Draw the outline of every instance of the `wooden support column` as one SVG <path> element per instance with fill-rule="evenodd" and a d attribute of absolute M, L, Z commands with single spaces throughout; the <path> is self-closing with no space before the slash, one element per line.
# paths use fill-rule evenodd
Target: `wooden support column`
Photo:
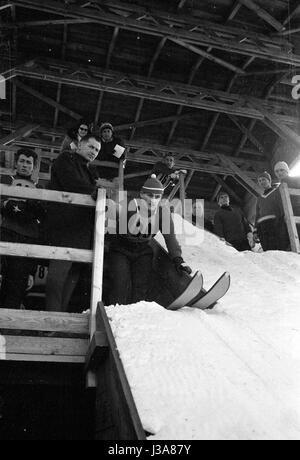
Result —
<path fill-rule="evenodd" d="M 283 204 L 284 211 L 290 240 L 291 246 L 291 250 L 294 252 L 300 253 L 300 249 L 299 238 L 293 209 L 289 191 L 288 184 L 282 183 L 280 187 L 280 192 Z M 300 195 L 300 191 L 299 192 Z"/>
<path fill-rule="evenodd" d="M 98 189 L 98 194 L 96 203 L 95 218 L 94 243 L 93 254 L 93 264 L 91 296 L 90 317 L 90 324 L 89 331 L 91 341 L 96 331 L 96 316 L 98 303 L 102 301 L 103 279 L 104 253 L 105 220 L 106 198 L 106 190 L 102 189 Z M 96 376 L 94 372 L 88 370 L 87 377 L 87 387 L 91 388 L 97 386 Z"/>
<path fill-rule="evenodd" d="M 257 184 L 246 174 L 232 161 L 227 157 L 223 155 L 218 155 L 222 163 L 231 169 L 234 174 L 234 178 L 247 190 L 255 196 L 261 196 L 261 191 Z"/>
<path fill-rule="evenodd" d="M 185 174 L 181 172 L 179 174 L 180 193 L 180 197 L 182 208 L 182 218 L 185 214 Z"/>
<path fill-rule="evenodd" d="M 270 14 L 265 10 L 260 7 L 252 0 L 239 0 L 241 4 L 242 4 L 249 9 L 255 13 L 262 19 L 269 24 L 279 32 L 285 30 L 285 27 Z"/>

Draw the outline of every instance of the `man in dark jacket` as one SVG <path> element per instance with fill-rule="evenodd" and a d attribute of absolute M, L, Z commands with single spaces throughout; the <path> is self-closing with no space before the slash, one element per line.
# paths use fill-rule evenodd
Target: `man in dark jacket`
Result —
<path fill-rule="evenodd" d="M 227 192 L 220 192 L 218 196 L 218 204 L 221 209 L 216 212 L 214 219 L 214 231 L 219 237 L 230 244 L 239 251 L 244 251 L 249 250 L 254 246 L 252 230 L 250 226 L 241 212 L 235 209 L 230 206 L 230 198 Z"/>
<path fill-rule="evenodd" d="M 256 226 L 261 245 L 264 251 L 273 250 L 287 250 L 289 244 L 284 215 L 283 205 L 278 187 L 278 184 L 272 186 L 272 178 L 268 172 L 264 172 L 258 176 L 258 183 L 262 190 L 262 196 L 258 197 L 256 211 Z M 284 233 L 286 237 L 283 236 Z"/>
<path fill-rule="evenodd" d="M 89 135 L 81 140 L 76 151 L 66 151 L 60 154 L 52 166 L 51 177 L 49 188 L 53 190 L 93 195 L 97 188 L 97 182 L 89 169 L 89 163 L 96 158 L 100 150 L 100 142 L 94 135 Z M 67 205 L 50 204 L 47 215 L 49 243 L 55 246 L 70 247 L 85 249 L 90 249 L 92 245 L 94 218 L 94 210 L 91 208 Z M 46 289 L 46 307 L 48 311 L 66 311 L 72 294 L 80 276 L 80 265 L 71 262 L 54 260 L 50 261 Z"/>
<path fill-rule="evenodd" d="M 39 244 L 42 238 L 42 225 L 44 218 L 44 210 L 40 203 L 32 200 L 18 199 L 9 198 L 3 200 L 1 204 L 1 215 L 2 219 L 0 233 L 1 241 L 28 244 Z M 35 260 L 29 258 L 11 257 L 3 257 L 1 261 L 2 269 L 2 281 L 0 295 L 0 306 L 7 308 L 20 308 L 27 289 L 33 285 L 33 279 L 37 266 Z M 31 177 L 37 160 L 37 154 L 32 150 L 27 148 L 18 150 L 15 160 L 16 174 L 12 179 L 11 186 L 17 186 L 35 188 L 36 186 Z"/>
<path fill-rule="evenodd" d="M 128 304 L 147 299 L 147 294 L 152 267 L 153 251 L 149 244 L 150 240 L 160 231 L 163 235 L 171 258 L 178 272 L 185 271 L 190 274 L 192 269 L 184 264 L 180 246 L 176 238 L 171 213 L 164 215 L 160 203 L 164 189 L 161 183 L 154 175 L 146 181 L 141 190 L 138 198 L 122 205 L 119 214 L 116 235 L 110 237 L 109 266 L 111 282 L 110 286 L 109 303 L 114 304 Z"/>
<path fill-rule="evenodd" d="M 169 186 L 173 187 L 179 179 L 179 173 L 181 172 L 186 175 L 187 171 L 185 170 L 176 170 L 175 165 L 175 159 L 172 154 L 168 154 L 160 161 L 155 164 L 152 171 L 152 175 L 154 173 L 163 185 L 165 190 Z"/>

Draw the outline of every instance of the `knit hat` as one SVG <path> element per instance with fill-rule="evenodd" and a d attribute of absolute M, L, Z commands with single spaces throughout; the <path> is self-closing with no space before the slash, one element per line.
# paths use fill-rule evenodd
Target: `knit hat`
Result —
<path fill-rule="evenodd" d="M 107 122 L 106 122 L 102 124 L 101 123 L 100 130 L 100 135 L 104 129 L 110 129 L 113 133 L 114 129 L 111 123 Z"/>
<path fill-rule="evenodd" d="M 153 193 L 160 194 L 162 195 L 164 191 L 164 188 L 161 182 L 157 179 L 155 174 L 152 174 L 150 178 L 147 179 L 142 188 L 141 191 L 145 193 Z"/>
<path fill-rule="evenodd" d="M 286 171 L 288 174 L 289 172 L 289 167 L 287 163 L 283 161 L 280 161 L 276 163 L 274 167 L 274 171 L 276 172 L 277 170 L 282 169 Z"/>
<path fill-rule="evenodd" d="M 272 179 L 270 174 L 266 171 L 264 171 L 264 172 L 258 175 L 258 179 L 262 177 L 266 178 L 266 180 L 267 178 L 269 182 L 272 182 Z"/>

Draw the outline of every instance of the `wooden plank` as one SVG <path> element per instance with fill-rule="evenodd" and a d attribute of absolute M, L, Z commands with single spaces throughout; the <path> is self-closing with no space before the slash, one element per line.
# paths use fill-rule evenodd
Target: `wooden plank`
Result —
<path fill-rule="evenodd" d="M 41 331 L 54 332 L 59 332 L 69 334 L 75 334 L 86 335 L 88 338 L 89 330 L 89 315 L 85 314 L 76 314 L 56 312 L 33 311 L 27 310 L 19 310 L 0 308 L 0 329 L 11 330 Z"/>
<path fill-rule="evenodd" d="M 92 263 L 93 257 L 93 253 L 91 250 L 87 250 L 70 248 L 65 248 L 52 246 L 32 245 L 15 243 L 5 242 L 0 241 L 0 255 L 3 255 L 19 257 L 25 257 L 41 259 L 58 260 L 63 260 L 82 263 Z"/>
<path fill-rule="evenodd" d="M 300 217 L 295 217 L 294 220 L 295 218 L 295 222 L 298 226 L 300 223 Z"/>
<path fill-rule="evenodd" d="M 180 193 L 180 197 L 182 209 L 182 218 L 185 214 L 185 174 L 181 173 L 179 173 L 179 177 Z"/>
<path fill-rule="evenodd" d="M 84 356 L 85 358 L 88 348 L 89 339 L 74 338 L 76 339 L 67 338 L 37 337 L 23 336 L 3 335 L 4 343 L 1 347 L 2 353 L 6 354 L 23 355 L 72 356 Z"/>
<path fill-rule="evenodd" d="M 222 59 L 218 58 L 215 56 L 201 49 L 189 44 L 184 41 L 172 38 L 169 38 L 170 41 L 189 50 L 190 51 L 202 56 L 203 57 L 232 71 L 240 75 L 244 75 L 245 73 L 243 70 L 237 67 Z"/>
<path fill-rule="evenodd" d="M 250 0 L 239 0 L 241 4 L 242 4 L 249 9 L 255 13 L 262 19 L 269 24 L 279 32 L 285 30 L 285 26 L 283 25 L 278 21 L 270 14 L 265 10 L 257 5 L 254 1 Z"/>
<path fill-rule="evenodd" d="M 9 353 L 3 354 L 0 349 L 0 360 L 22 362 L 33 362 L 44 363 L 42 362 L 51 363 L 63 363 L 84 364 L 85 362 L 85 356 L 76 356 L 52 355 L 30 354 L 30 355 L 15 353 Z"/>
<path fill-rule="evenodd" d="M 34 89 L 18 80 L 15 80 L 15 85 L 19 88 L 23 90 L 33 96 L 41 100 L 47 104 L 65 113 L 74 119 L 79 121 L 82 117 L 82 115 L 78 114 L 52 99 L 46 96 Z"/>
<path fill-rule="evenodd" d="M 34 124 L 31 124 L 21 127 L 9 135 L 1 139 L 0 140 L 0 144 L 2 145 L 6 145 L 8 144 L 24 137 L 28 137 L 32 132 L 33 131 L 39 127 L 41 125 Z"/>
<path fill-rule="evenodd" d="M 293 196 L 300 196 L 300 189 L 289 188 L 289 194 Z"/>
<path fill-rule="evenodd" d="M 99 386 L 97 392 L 97 397 L 100 411 L 103 410 L 102 402 L 106 405 L 106 417 L 103 421 L 106 426 L 96 427 L 98 433 L 99 439 L 140 440 L 146 440 L 145 432 L 141 423 L 131 391 L 122 362 L 119 355 L 117 347 L 104 306 L 100 302 L 97 312 L 97 330 L 105 333 L 107 337 L 109 348 L 108 358 L 105 360 L 104 367 L 99 367 L 97 374 L 99 382 Z"/>
<path fill-rule="evenodd" d="M 104 253 L 105 218 L 106 214 L 105 212 L 106 204 L 106 191 L 99 189 L 96 204 L 94 239 L 94 246 L 92 258 L 92 282 L 91 297 L 90 312 L 89 331 L 90 339 L 91 341 L 96 331 L 96 316 L 98 303 L 102 301 L 103 281 Z M 87 374 L 87 387 L 92 388 L 97 386 L 97 381 L 95 373 L 90 370 Z"/>
<path fill-rule="evenodd" d="M 280 192 L 282 200 L 285 216 L 285 218 L 288 230 L 291 246 L 291 251 L 298 253 L 300 252 L 300 247 L 298 234 L 292 205 L 288 187 L 286 183 L 282 183 L 280 187 Z"/>
<path fill-rule="evenodd" d="M 25 198 L 42 201 L 49 201 L 62 204 L 78 205 L 83 206 L 92 207 L 94 208 L 96 204 L 92 197 L 88 195 L 81 194 L 68 192 L 63 192 L 44 189 L 34 189 L 22 187 L 22 189 L 16 185 L 16 187 L 0 184 L 0 196 L 5 196 L 19 198 Z"/>
<path fill-rule="evenodd" d="M 257 184 L 246 174 L 232 161 L 227 157 L 223 155 L 219 155 L 219 157 L 223 164 L 227 165 L 234 173 L 234 177 L 240 179 L 241 181 L 240 183 L 246 188 L 255 196 L 261 196 L 261 191 Z"/>

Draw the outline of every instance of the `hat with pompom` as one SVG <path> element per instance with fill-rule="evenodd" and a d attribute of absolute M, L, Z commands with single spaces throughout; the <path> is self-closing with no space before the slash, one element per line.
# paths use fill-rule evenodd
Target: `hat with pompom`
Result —
<path fill-rule="evenodd" d="M 281 169 L 287 171 L 285 172 L 289 173 L 289 167 L 287 163 L 283 161 L 280 161 L 275 164 L 274 169 L 275 172 Z"/>
<path fill-rule="evenodd" d="M 155 174 L 152 174 L 150 178 L 147 179 L 143 186 L 141 190 L 142 192 L 147 193 L 163 194 L 164 190 L 164 188 L 162 184 L 157 178 Z"/>
<path fill-rule="evenodd" d="M 101 134 L 104 129 L 109 129 L 113 132 L 114 130 L 113 125 L 111 123 L 108 122 L 102 123 L 99 130 Z"/>

